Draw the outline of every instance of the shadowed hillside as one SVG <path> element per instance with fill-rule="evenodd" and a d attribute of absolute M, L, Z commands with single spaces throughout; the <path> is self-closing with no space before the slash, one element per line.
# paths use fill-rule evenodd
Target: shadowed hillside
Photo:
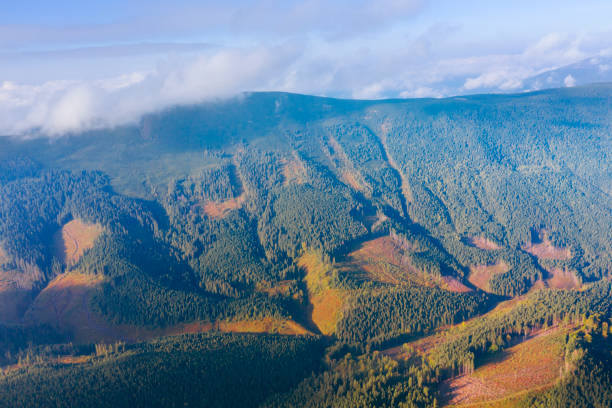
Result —
<path fill-rule="evenodd" d="M 555 370 L 540 373 L 532 382 L 551 393 L 542 404 L 566 397 L 559 384 L 572 384 L 574 392 L 585 387 L 584 372 L 596 362 L 610 328 L 610 269 L 612 265 L 612 122 L 612 85 L 601 85 L 514 95 L 481 95 L 443 99 L 353 101 L 280 93 L 257 93 L 149 114 L 136 125 L 69 135 L 50 140 L 41 136 L 23 140 L 0 136 L 0 344 L 4 345 L 0 393 L 13 396 L 19 387 L 46 387 L 49 373 L 58 372 L 53 387 L 65 387 L 75 372 L 125 390 L 107 375 L 122 366 L 152 389 L 177 371 L 187 378 L 202 367 L 174 368 L 143 380 L 148 364 L 139 357 L 151 349 L 160 367 L 176 354 L 207 350 L 206 359 L 226 358 L 208 344 L 246 342 L 245 359 L 256 363 L 261 341 L 283 349 L 268 358 L 276 376 L 291 375 L 279 388 L 241 373 L 234 378 L 266 389 L 252 394 L 251 403 L 279 407 L 310 401 L 311 406 L 422 406 L 513 398 L 530 388 L 521 382 L 510 384 L 500 371 L 528 369 L 554 360 Z M 289 369 L 295 346 L 318 349 L 311 363 Z M 200 337 L 166 340 L 153 339 L 201 331 Z M 259 337 L 222 336 L 218 332 L 259 333 Z M 75 393 L 72 400 L 88 406 L 86 394 Z M 567 337 L 586 325 L 574 344 Z M 108 359 L 91 351 L 112 349 Z M 532 346 L 544 350 L 527 361 Z M 609 373 L 604 367 L 598 372 L 603 385 Z M 35 393 L 27 391 L 20 400 L 26 404 Z M 580 349 L 572 359 L 563 353 Z M 186 392 L 186 402 L 198 397 Z"/>

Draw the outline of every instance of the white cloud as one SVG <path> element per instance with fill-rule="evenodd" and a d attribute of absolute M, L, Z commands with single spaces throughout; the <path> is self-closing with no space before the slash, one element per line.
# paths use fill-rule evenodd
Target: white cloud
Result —
<path fill-rule="evenodd" d="M 481 88 L 490 88 L 494 87 L 503 90 L 511 90 L 520 88 L 522 85 L 522 81 L 516 77 L 517 73 L 502 69 L 499 71 L 493 71 L 482 74 L 474 78 L 468 78 L 463 86 L 467 90 L 475 90 Z"/>
<path fill-rule="evenodd" d="M 141 72 L 95 81 L 50 81 L 40 85 L 27 85 L 4 82 L 0 88 L 0 134 L 17 135 L 38 131 L 53 136 L 90 129 L 115 126 L 135 122 L 145 113 L 156 111 L 175 104 L 190 104 L 212 99 L 228 97 L 246 90 L 262 90 L 275 89 L 278 80 L 301 52 L 299 48 L 288 46 L 265 48 L 220 50 L 193 58 L 166 61 L 150 72 Z"/>
<path fill-rule="evenodd" d="M 572 36 L 565 34 L 551 33 L 544 36 L 534 43 L 525 48 L 522 52 L 514 54 L 498 55 L 491 55 L 480 58 L 482 70 L 479 75 L 467 78 L 463 86 L 464 91 L 504 91 L 523 90 L 526 80 L 539 74 L 586 59 L 590 55 L 601 53 L 610 43 L 606 35 L 596 36 L 586 36 L 582 35 Z M 539 89 L 543 82 L 540 80 L 535 83 L 535 89 Z M 551 83 L 555 80 L 549 76 L 544 82 Z"/>
<path fill-rule="evenodd" d="M 419 31 L 397 27 L 353 37 L 312 36 L 289 39 L 282 43 L 262 41 L 237 47 L 188 46 L 186 52 L 160 52 L 157 46 L 148 49 L 155 54 L 155 63 L 143 64 L 142 69 L 115 69 L 115 62 L 129 54 L 130 45 L 106 50 L 99 59 L 88 49 L 68 52 L 70 64 L 77 59 L 93 64 L 109 64 L 112 75 L 87 77 L 78 79 L 60 80 L 48 79 L 35 84 L 22 81 L 7 81 L 0 83 L 0 134 L 20 135 L 41 132 L 53 136 L 95 128 L 133 123 L 146 113 L 158 111 L 174 104 L 190 104 L 212 99 L 229 97 L 245 91 L 260 91 L 273 90 L 357 98 L 410 97 L 437 97 L 477 92 L 504 91 L 523 91 L 527 78 L 573 62 L 585 55 L 596 55 L 602 50 L 612 49 L 607 36 L 575 37 L 556 34 L 548 35 L 514 53 L 475 52 L 472 46 L 455 42 L 454 34 L 462 28 L 446 24 L 434 24 Z M 403 7 L 404 3 L 388 0 L 391 7 Z M 64 54 L 58 56 L 58 66 L 66 63 Z M 166 51 L 182 48 L 163 45 Z M 409 9 L 416 2 L 409 2 L 404 5 Z M 56 57 L 45 55 L 48 62 Z M 545 85 L 546 79 L 542 78 L 540 83 Z"/>
<path fill-rule="evenodd" d="M 567 87 L 573 87 L 576 85 L 576 81 L 574 77 L 570 74 L 568 74 L 564 79 L 564 85 Z"/>

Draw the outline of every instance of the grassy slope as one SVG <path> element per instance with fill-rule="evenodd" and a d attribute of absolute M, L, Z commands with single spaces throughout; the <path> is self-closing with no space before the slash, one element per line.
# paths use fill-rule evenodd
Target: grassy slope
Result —
<path fill-rule="evenodd" d="M 332 266 L 323 260 L 321 253 L 314 251 L 310 251 L 303 254 L 298 261 L 298 265 L 306 270 L 306 274 L 304 279 L 307 287 L 309 303 L 308 311 L 310 320 L 322 334 L 330 335 L 335 332 L 336 324 L 340 317 L 341 310 L 348 293 L 345 291 L 332 286 Z"/>

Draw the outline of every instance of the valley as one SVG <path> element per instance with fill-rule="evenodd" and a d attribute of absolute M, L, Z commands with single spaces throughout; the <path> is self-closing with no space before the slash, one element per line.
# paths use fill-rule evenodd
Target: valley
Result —
<path fill-rule="evenodd" d="M 608 366 L 611 319 L 612 197 L 600 188 L 601 170 L 585 164 L 578 175 L 567 162 L 596 163 L 602 149 L 612 154 L 611 124 L 612 88 L 606 84 L 512 95 L 479 95 L 462 98 L 358 101 L 269 92 L 169 109 L 146 116 L 137 124 L 70 135 L 55 140 L 0 138 L 0 396 L 27 404 L 53 407 L 60 389 L 66 392 L 66 404 L 126 406 L 117 396 L 129 392 L 146 401 L 147 391 L 165 406 L 240 406 L 241 397 L 250 407 L 338 406 L 548 406 L 582 397 L 581 406 L 589 406 L 591 396 L 609 398 Z M 160 383 L 177 391 L 163 394 Z M 202 375 L 212 386 L 192 380 Z M 103 395 L 101 389 L 121 390 Z"/>

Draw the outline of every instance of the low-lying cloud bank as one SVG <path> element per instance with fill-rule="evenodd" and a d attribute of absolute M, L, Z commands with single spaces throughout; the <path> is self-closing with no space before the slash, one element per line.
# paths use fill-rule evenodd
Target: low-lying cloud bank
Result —
<path fill-rule="evenodd" d="M 445 57 L 436 52 L 455 28 L 437 24 L 415 38 L 407 37 L 401 45 L 384 46 L 384 38 L 374 35 L 354 41 L 349 39 L 323 40 L 314 38 L 295 40 L 273 45 L 245 46 L 240 48 L 212 47 L 184 54 L 176 53 L 161 58 L 149 69 L 126 73 L 103 79 L 55 80 L 34 84 L 0 82 L 0 135 L 27 136 L 42 134 L 53 137 L 86 130 L 116 126 L 136 122 L 143 114 L 157 111 L 173 105 L 188 104 L 228 97 L 247 91 L 273 90 L 356 98 L 412 97 L 436 97 L 478 92 L 511 91 L 516 92 L 547 86 L 544 72 L 582 60 L 594 54 L 603 74 L 612 72 L 605 63 L 608 52 L 604 41 L 586 41 L 552 34 L 516 53 Z M 580 76 L 575 73 L 563 71 L 560 85 L 572 86 Z M 539 75 L 538 83 L 529 80 Z"/>
<path fill-rule="evenodd" d="M 56 137 L 66 133 L 127 124 L 138 120 L 143 114 L 156 111 L 172 105 L 191 104 L 207 100 L 230 97 L 246 90 L 273 89 L 279 86 L 277 78 L 286 77 L 287 68 L 299 53 L 299 49 L 289 46 L 270 47 L 272 48 L 234 49 L 219 50 L 194 57 L 180 57 L 160 62 L 157 67 L 149 71 L 135 72 L 111 78 L 96 80 L 64 81 L 49 81 L 39 85 L 28 85 L 5 82 L 0 85 L 0 135 L 25 135 L 34 132 Z"/>

